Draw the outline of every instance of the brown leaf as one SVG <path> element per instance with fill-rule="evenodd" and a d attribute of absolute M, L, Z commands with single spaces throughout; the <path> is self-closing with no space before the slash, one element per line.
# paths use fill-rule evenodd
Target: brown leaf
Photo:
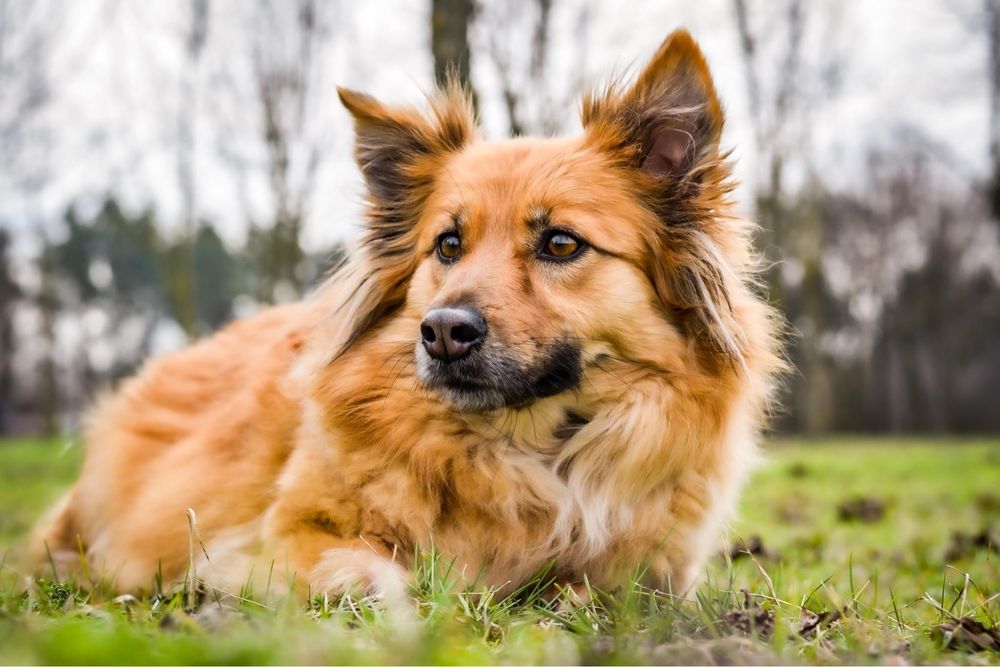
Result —
<path fill-rule="evenodd" d="M 937 626 L 933 633 L 943 642 L 946 649 L 975 652 L 984 651 L 1000 651 L 1000 631 L 996 628 L 988 628 L 981 623 L 971 618 L 961 618 L 956 620 L 943 623 Z"/>
<path fill-rule="evenodd" d="M 764 640 L 769 639 L 774 630 L 775 620 L 774 614 L 761 606 L 756 600 L 752 598 L 747 590 L 743 588 L 744 601 L 742 606 L 726 613 L 721 620 L 722 629 L 736 632 L 748 636 L 756 636 Z"/>
<path fill-rule="evenodd" d="M 816 635 L 818 629 L 827 627 L 839 620 L 842 616 L 841 610 L 827 610 L 816 614 L 803 609 L 798 634 L 805 639 L 810 639 Z"/>
<path fill-rule="evenodd" d="M 976 508 L 985 513 L 993 512 L 1000 509 L 1000 498 L 996 494 L 988 493 L 981 493 L 976 496 L 975 501 Z"/>

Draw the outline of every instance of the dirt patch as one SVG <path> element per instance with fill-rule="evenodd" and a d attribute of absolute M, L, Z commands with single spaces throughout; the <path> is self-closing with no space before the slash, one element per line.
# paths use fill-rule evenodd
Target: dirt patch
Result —
<path fill-rule="evenodd" d="M 1000 508 L 1000 497 L 992 493 L 980 493 L 975 498 L 975 504 L 978 510 L 985 513 L 997 512 Z"/>
<path fill-rule="evenodd" d="M 726 634 L 739 634 L 749 637 L 757 637 L 766 641 L 770 638 L 773 633 L 775 624 L 775 617 L 773 613 L 760 605 L 758 601 L 751 596 L 747 590 L 743 588 L 742 593 L 744 598 L 741 607 L 731 610 L 723 615 L 719 622 L 719 629 Z"/>
<path fill-rule="evenodd" d="M 778 555 L 766 547 L 759 535 L 753 535 L 745 539 L 739 539 L 731 548 L 729 554 L 730 559 L 734 561 L 752 556 L 757 559 L 772 560 L 778 560 Z"/>
<path fill-rule="evenodd" d="M 850 522 L 857 521 L 865 523 L 874 523 L 882 520 L 885 516 L 886 506 L 883 500 L 873 497 L 856 497 L 842 502 L 837 506 L 838 519 L 843 522 Z"/>
<path fill-rule="evenodd" d="M 790 465 L 787 470 L 789 476 L 796 479 L 807 477 L 810 472 L 809 468 L 802 462 L 795 462 Z"/>
<path fill-rule="evenodd" d="M 809 523 L 809 513 L 807 510 L 810 504 L 808 498 L 799 493 L 792 493 L 777 506 L 775 514 L 779 521 L 784 524 L 801 525 L 805 525 Z"/>
<path fill-rule="evenodd" d="M 785 662 L 765 645 L 747 638 L 735 636 L 713 639 L 684 639 L 655 646 L 650 653 L 650 664 L 665 665 L 781 665 Z"/>
<path fill-rule="evenodd" d="M 946 561 L 950 562 L 960 560 L 974 554 L 979 551 L 1000 552 L 1000 532 L 990 528 L 986 528 L 977 533 L 966 533 L 957 531 L 952 534 L 951 543 L 945 556 Z"/>

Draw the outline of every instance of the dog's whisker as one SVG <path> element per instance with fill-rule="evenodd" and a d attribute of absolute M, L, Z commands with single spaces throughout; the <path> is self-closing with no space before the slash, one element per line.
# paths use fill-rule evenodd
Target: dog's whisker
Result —
<path fill-rule="evenodd" d="M 409 346 L 400 346 L 400 348 L 386 355 L 386 356 L 376 369 L 372 376 L 371 382 L 373 383 L 381 371 L 388 362 L 398 355 L 402 356 L 408 354 L 410 351 Z"/>
<path fill-rule="evenodd" d="M 382 400 L 383 404 L 388 399 L 395 387 L 395 385 L 402 375 L 413 362 L 412 357 L 406 356 L 394 364 L 393 369 L 390 373 L 394 376 L 388 387 Z M 395 371 L 398 366 L 398 372 Z"/>

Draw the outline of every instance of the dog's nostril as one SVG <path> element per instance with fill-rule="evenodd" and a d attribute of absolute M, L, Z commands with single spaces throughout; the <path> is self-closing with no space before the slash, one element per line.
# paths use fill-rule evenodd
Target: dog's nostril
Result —
<path fill-rule="evenodd" d="M 461 343 L 472 343 L 478 340 L 481 336 L 481 332 L 475 327 L 465 324 L 460 324 L 452 327 L 450 334 L 452 340 Z"/>
<path fill-rule="evenodd" d="M 420 327 L 421 334 L 423 340 L 429 343 L 435 342 L 436 338 L 435 332 L 432 327 L 426 324 L 422 324 Z"/>

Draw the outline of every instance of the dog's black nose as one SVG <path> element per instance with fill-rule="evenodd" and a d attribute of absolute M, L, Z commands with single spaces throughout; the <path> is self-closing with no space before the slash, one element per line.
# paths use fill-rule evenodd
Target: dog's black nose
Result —
<path fill-rule="evenodd" d="M 425 317 L 420 327 L 423 346 L 431 357 L 446 362 L 452 362 L 466 357 L 479 342 L 485 337 L 487 329 L 486 321 L 479 311 L 469 307 L 433 308 Z"/>

